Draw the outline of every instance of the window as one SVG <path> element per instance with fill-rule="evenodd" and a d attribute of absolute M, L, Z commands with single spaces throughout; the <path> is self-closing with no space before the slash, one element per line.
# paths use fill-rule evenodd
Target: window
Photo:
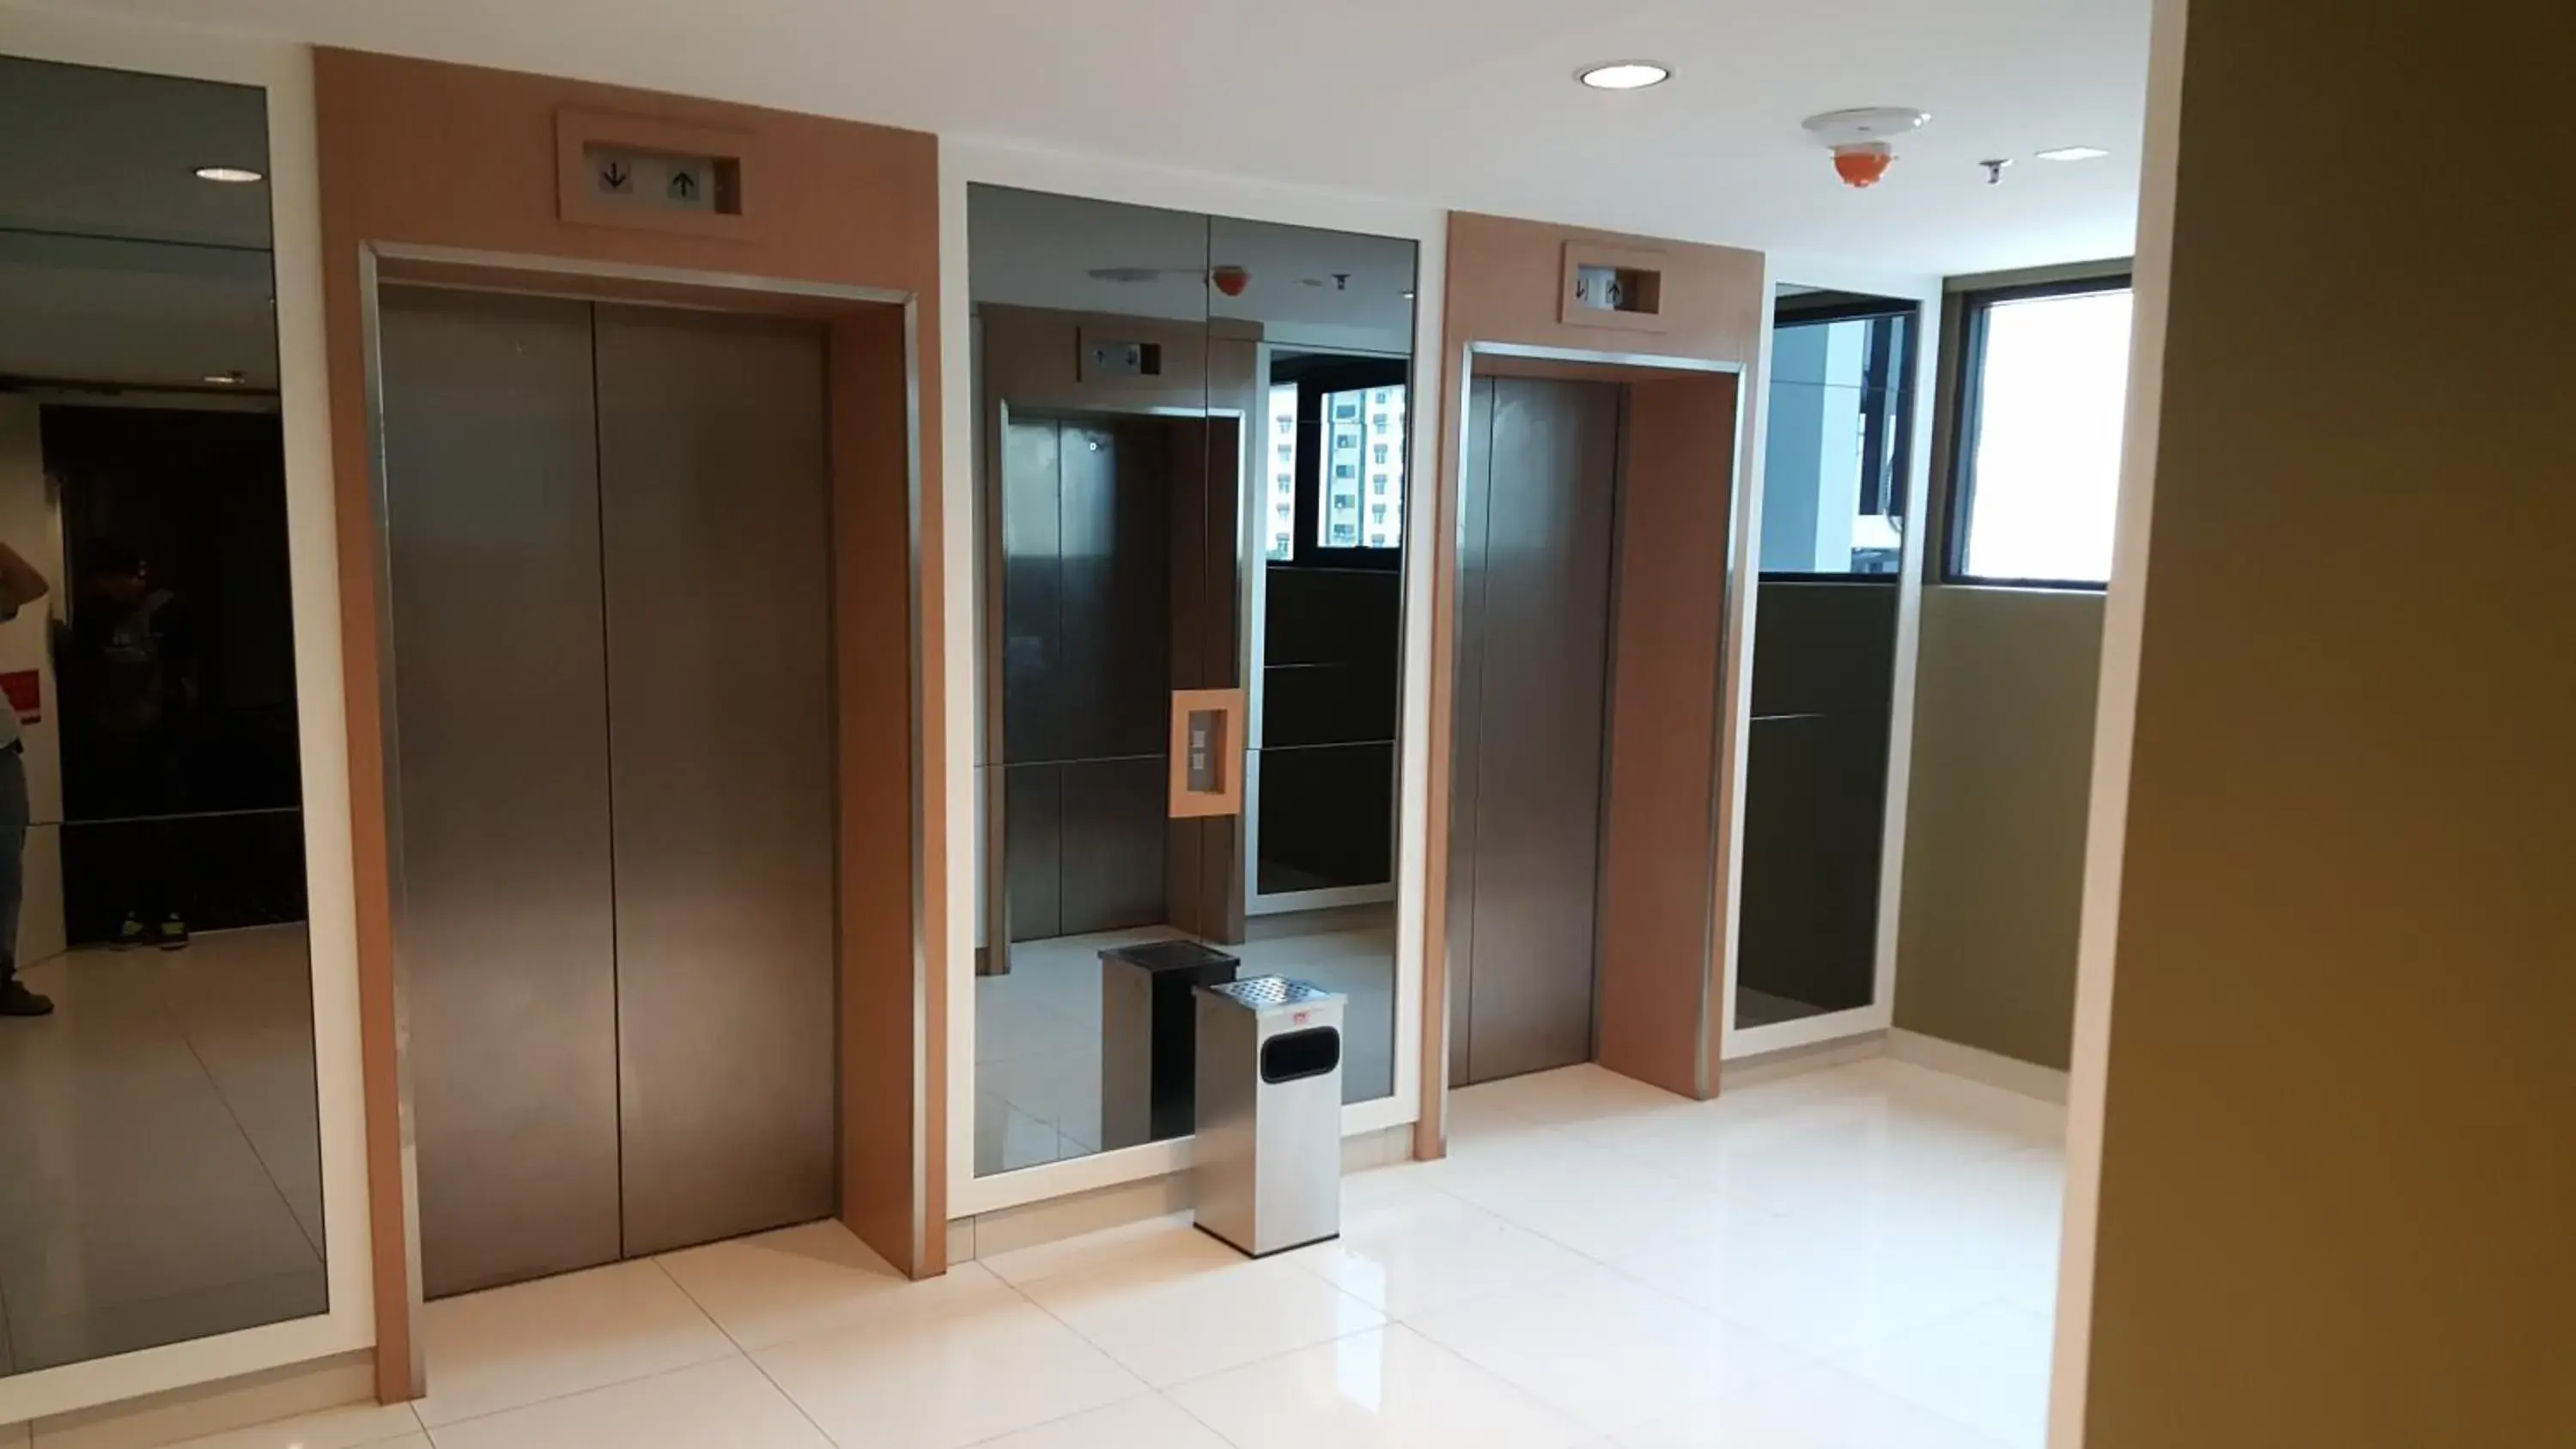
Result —
<path fill-rule="evenodd" d="M 2124 279 L 1996 292 L 1970 298 L 1965 311 L 1957 453 L 1953 467 L 1946 579 L 2098 588 L 2109 580 L 2126 395 L 2133 293 Z"/>
<path fill-rule="evenodd" d="M 1390 427 L 1390 420 L 1388 416 L 1381 414 L 1371 419 L 1373 431 L 1379 434 L 1384 434 L 1388 432 Z"/>
<path fill-rule="evenodd" d="M 1336 398 L 1330 415 L 1337 421 L 1357 419 L 1360 410 L 1357 398 L 1343 395 Z"/>
<path fill-rule="evenodd" d="M 1275 521 L 1269 531 L 1264 557 L 1285 562 L 1295 556 L 1294 504 L 1297 455 L 1296 436 L 1298 416 L 1299 390 L 1294 383 L 1274 385 L 1269 389 L 1268 406 L 1274 434 L 1278 439 L 1275 447 L 1277 467 L 1274 473 Z"/>
<path fill-rule="evenodd" d="M 1373 446 L 1372 461 L 1377 464 L 1382 465 L 1387 463 L 1389 459 L 1389 445 L 1385 443 L 1378 443 Z"/>

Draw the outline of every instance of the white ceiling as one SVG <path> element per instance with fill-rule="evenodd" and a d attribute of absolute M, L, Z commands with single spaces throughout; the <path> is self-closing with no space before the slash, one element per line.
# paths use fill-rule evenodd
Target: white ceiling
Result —
<path fill-rule="evenodd" d="M 618 82 L 1004 141 L 1911 270 L 1953 273 L 2123 255 L 2132 248 L 2148 25 L 2146 0 L 1270 0 L 556 0 L 89 0 L 78 6 L 286 37 Z M 1798 122 L 1819 110 L 1888 103 L 1932 111 L 1885 181 L 1865 193 L 1842 188 Z M 1665 86 L 1625 95 L 1586 91 L 1570 78 L 1586 62 L 1649 56 L 1675 69 Z M 2078 144 L 2108 148 L 2108 160 L 2059 165 L 2030 159 L 2038 149 Z M 1977 161 L 2016 158 L 2003 186 L 1988 187 Z"/>

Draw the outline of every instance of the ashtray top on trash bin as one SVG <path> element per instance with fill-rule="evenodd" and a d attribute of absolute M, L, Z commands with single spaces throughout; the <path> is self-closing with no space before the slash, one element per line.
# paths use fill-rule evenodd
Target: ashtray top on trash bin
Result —
<path fill-rule="evenodd" d="M 1222 996 L 1247 1009 L 1262 1014 L 1297 1007 L 1310 1007 L 1320 1002 L 1344 1000 L 1343 995 L 1306 982 L 1277 976 L 1264 976 L 1200 987 L 1203 991 Z"/>

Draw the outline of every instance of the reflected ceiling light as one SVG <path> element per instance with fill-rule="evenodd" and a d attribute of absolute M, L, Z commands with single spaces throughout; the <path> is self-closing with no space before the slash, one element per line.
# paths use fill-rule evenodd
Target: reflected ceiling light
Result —
<path fill-rule="evenodd" d="M 258 170 L 232 166 L 211 165 L 195 168 L 193 175 L 205 181 L 227 184 L 246 184 L 257 183 L 264 179 L 263 173 Z"/>
<path fill-rule="evenodd" d="M 2038 159 L 2057 162 L 2073 162 L 2105 158 L 2109 154 L 2106 150 L 2091 146 L 2077 145 L 2044 150 L 2035 153 Z"/>
<path fill-rule="evenodd" d="M 247 381 L 246 373 L 240 370 L 228 370 L 221 372 L 211 373 L 204 375 L 203 381 L 209 384 L 224 386 L 239 386 Z"/>
<path fill-rule="evenodd" d="M 1620 91 L 1640 89 L 1658 84 L 1668 79 L 1671 73 L 1668 67 L 1649 61 L 1622 61 L 1596 65 L 1579 72 L 1578 79 L 1585 86 L 1597 89 Z"/>
<path fill-rule="evenodd" d="M 1401 297 L 1406 300 L 1413 300 L 1416 296 L 1416 290 L 1408 288 L 1401 291 Z"/>

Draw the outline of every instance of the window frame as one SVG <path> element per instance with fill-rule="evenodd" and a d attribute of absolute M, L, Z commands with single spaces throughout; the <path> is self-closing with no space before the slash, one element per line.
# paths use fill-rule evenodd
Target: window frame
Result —
<path fill-rule="evenodd" d="M 2038 590 L 2103 594 L 2109 581 L 1981 575 L 1967 571 L 1964 560 L 1975 490 L 1974 461 L 1981 423 L 1982 390 L 1989 315 L 1997 304 L 2122 291 L 2134 292 L 2133 273 L 2125 269 L 2112 273 L 1976 289 L 1958 294 L 1960 339 L 1959 361 L 1949 402 L 1954 432 L 1941 489 L 1938 581 L 1941 585 Z"/>

